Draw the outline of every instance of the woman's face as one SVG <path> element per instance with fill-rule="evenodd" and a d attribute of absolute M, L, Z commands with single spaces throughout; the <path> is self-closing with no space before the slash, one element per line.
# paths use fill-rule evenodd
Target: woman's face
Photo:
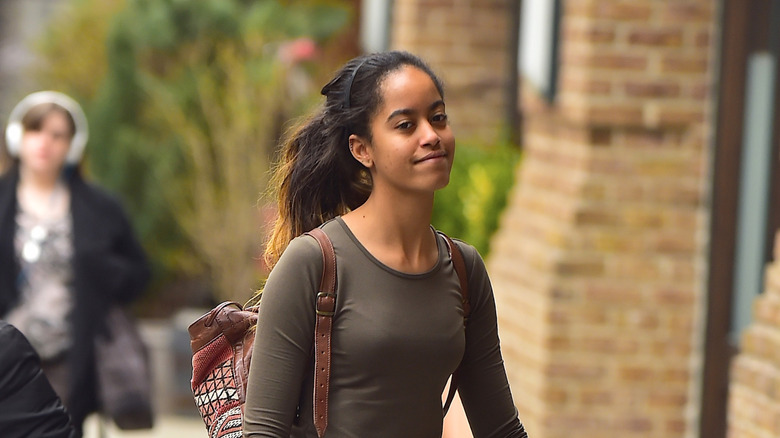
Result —
<path fill-rule="evenodd" d="M 73 136 L 66 115 L 58 111 L 53 111 L 45 116 L 41 124 L 41 129 L 37 131 L 28 130 L 24 132 L 20 153 L 20 163 L 27 170 L 44 175 L 51 176 L 58 175 L 63 166 L 70 147 L 70 143 Z"/>
<path fill-rule="evenodd" d="M 431 192 L 444 187 L 448 184 L 455 151 L 455 140 L 446 115 L 444 102 L 433 81 L 424 71 L 412 66 L 405 66 L 386 75 L 381 85 L 382 103 L 370 121 L 372 140 L 365 149 L 365 155 L 356 154 L 356 158 L 371 170 L 375 190 L 385 183 L 403 192 Z"/>

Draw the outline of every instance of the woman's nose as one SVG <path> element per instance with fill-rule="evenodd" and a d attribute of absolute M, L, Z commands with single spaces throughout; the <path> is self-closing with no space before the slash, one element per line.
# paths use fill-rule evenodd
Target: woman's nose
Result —
<path fill-rule="evenodd" d="M 440 141 L 440 137 L 438 131 L 428 122 L 424 122 L 421 126 L 422 131 L 421 138 L 421 145 L 430 147 L 437 145 Z"/>

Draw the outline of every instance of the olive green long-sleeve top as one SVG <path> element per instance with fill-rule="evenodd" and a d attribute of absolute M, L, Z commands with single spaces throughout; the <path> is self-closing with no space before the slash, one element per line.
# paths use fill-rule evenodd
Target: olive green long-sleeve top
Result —
<path fill-rule="evenodd" d="M 483 261 L 473 246 L 458 242 L 467 264 L 472 312 L 465 331 L 458 279 L 443 238 L 437 235 L 439 260 L 430 271 L 419 274 L 407 274 L 391 269 L 372 256 L 353 235 L 340 217 L 325 224 L 323 229 L 332 241 L 337 259 L 337 290 L 336 311 L 333 322 L 328 422 L 325 437 L 387 438 L 437 438 L 442 434 L 442 393 L 450 375 L 461 364 L 459 393 L 475 437 L 526 437 L 511 396 L 500 351 L 493 294 Z M 292 241 L 268 278 L 261 303 L 245 406 L 244 432 L 247 437 L 316 437 L 312 412 L 313 384 L 313 343 L 315 327 L 315 300 L 322 269 L 321 249 L 312 237 L 302 236 Z M 298 405 L 301 417 L 295 419 Z"/>

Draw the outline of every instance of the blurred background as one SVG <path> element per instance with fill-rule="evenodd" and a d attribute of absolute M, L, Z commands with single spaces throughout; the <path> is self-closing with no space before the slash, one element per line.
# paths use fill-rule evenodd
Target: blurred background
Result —
<path fill-rule="evenodd" d="M 780 4 L 769 0 L 4 0 L 0 2 L 0 119 L 4 124 L 14 103 L 34 90 L 57 89 L 82 103 L 91 124 L 84 173 L 121 196 L 156 270 L 154 283 L 134 309 L 152 350 L 160 424 L 153 432 L 126 436 L 195 436 L 202 428 L 189 391 L 190 357 L 187 325 L 216 303 L 228 299 L 245 302 L 268 274 L 260 259 L 267 222 L 275 215 L 265 186 L 279 137 L 291 122 L 319 103 L 319 89 L 342 62 L 363 52 L 403 48 L 424 57 L 445 80 L 448 110 L 459 146 L 450 186 L 437 194 L 434 226 L 474 244 L 486 259 L 496 296 L 504 357 L 520 415 L 533 438 L 594 437 L 780 437 L 780 266 L 775 260 L 780 214 L 777 59 L 780 48 Z"/>

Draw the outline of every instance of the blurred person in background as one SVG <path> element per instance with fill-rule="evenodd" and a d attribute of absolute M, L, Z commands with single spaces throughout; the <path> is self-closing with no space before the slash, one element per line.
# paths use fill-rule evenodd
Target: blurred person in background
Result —
<path fill-rule="evenodd" d="M 441 438 L 443 429 L 442 395 L 449 376 L 458 368 L 458 390 L 474 437 L 527 438 L 512 399 L 500 350 L 492 288 L 483 261 L 474 247 L 458 240 L 455 244 L 463 253 L 468 274 L 471 312 L 467 325 L 459 281 L 445 239 L 430 226 L 435 191 L 447 186 L 455 153 L 455 140 L 446 114 L 442 83 L 422 60 L 404 51 L 365 55 L 348 62 L 322 90 L 325 106 L 288 135 L 272 186 L 278 190 L 279 217 L 266 252 L 272 271 L 262 292 L 253 358 L 250 366 L 245 409 L 244 432 L 247 437 L 316 437 L 313 413 L 315 303 L 323 267 L 321 250 L 315 240 L 301 234 L 319 226 L 332 241 L 337 261 L 337 290 L 332 330 L 326 436 Z"/>
<path fill-rule="evenodd" d="M 14 163 L 0 179 L 0 317 L 18 328 L 30 342 L 40 357 L 42 369 L 56 392 L 63 401 L 79 434 L 85 417 L 98 409 L 94 356 L 95 336 L 106 329 L 104 318 L 111 306 L 125 304 L 139 296 L 149 281 L 150 272 L 145 255 L 119 202 L 101 189 L 85 181 L 80 172 L 79 165 L 87 140 L 87 121 L 79 105 L 69 97 L 57 92 L 45 91 L 28 95 L 12 110 L 6 132 L 6 145 Z"/>

